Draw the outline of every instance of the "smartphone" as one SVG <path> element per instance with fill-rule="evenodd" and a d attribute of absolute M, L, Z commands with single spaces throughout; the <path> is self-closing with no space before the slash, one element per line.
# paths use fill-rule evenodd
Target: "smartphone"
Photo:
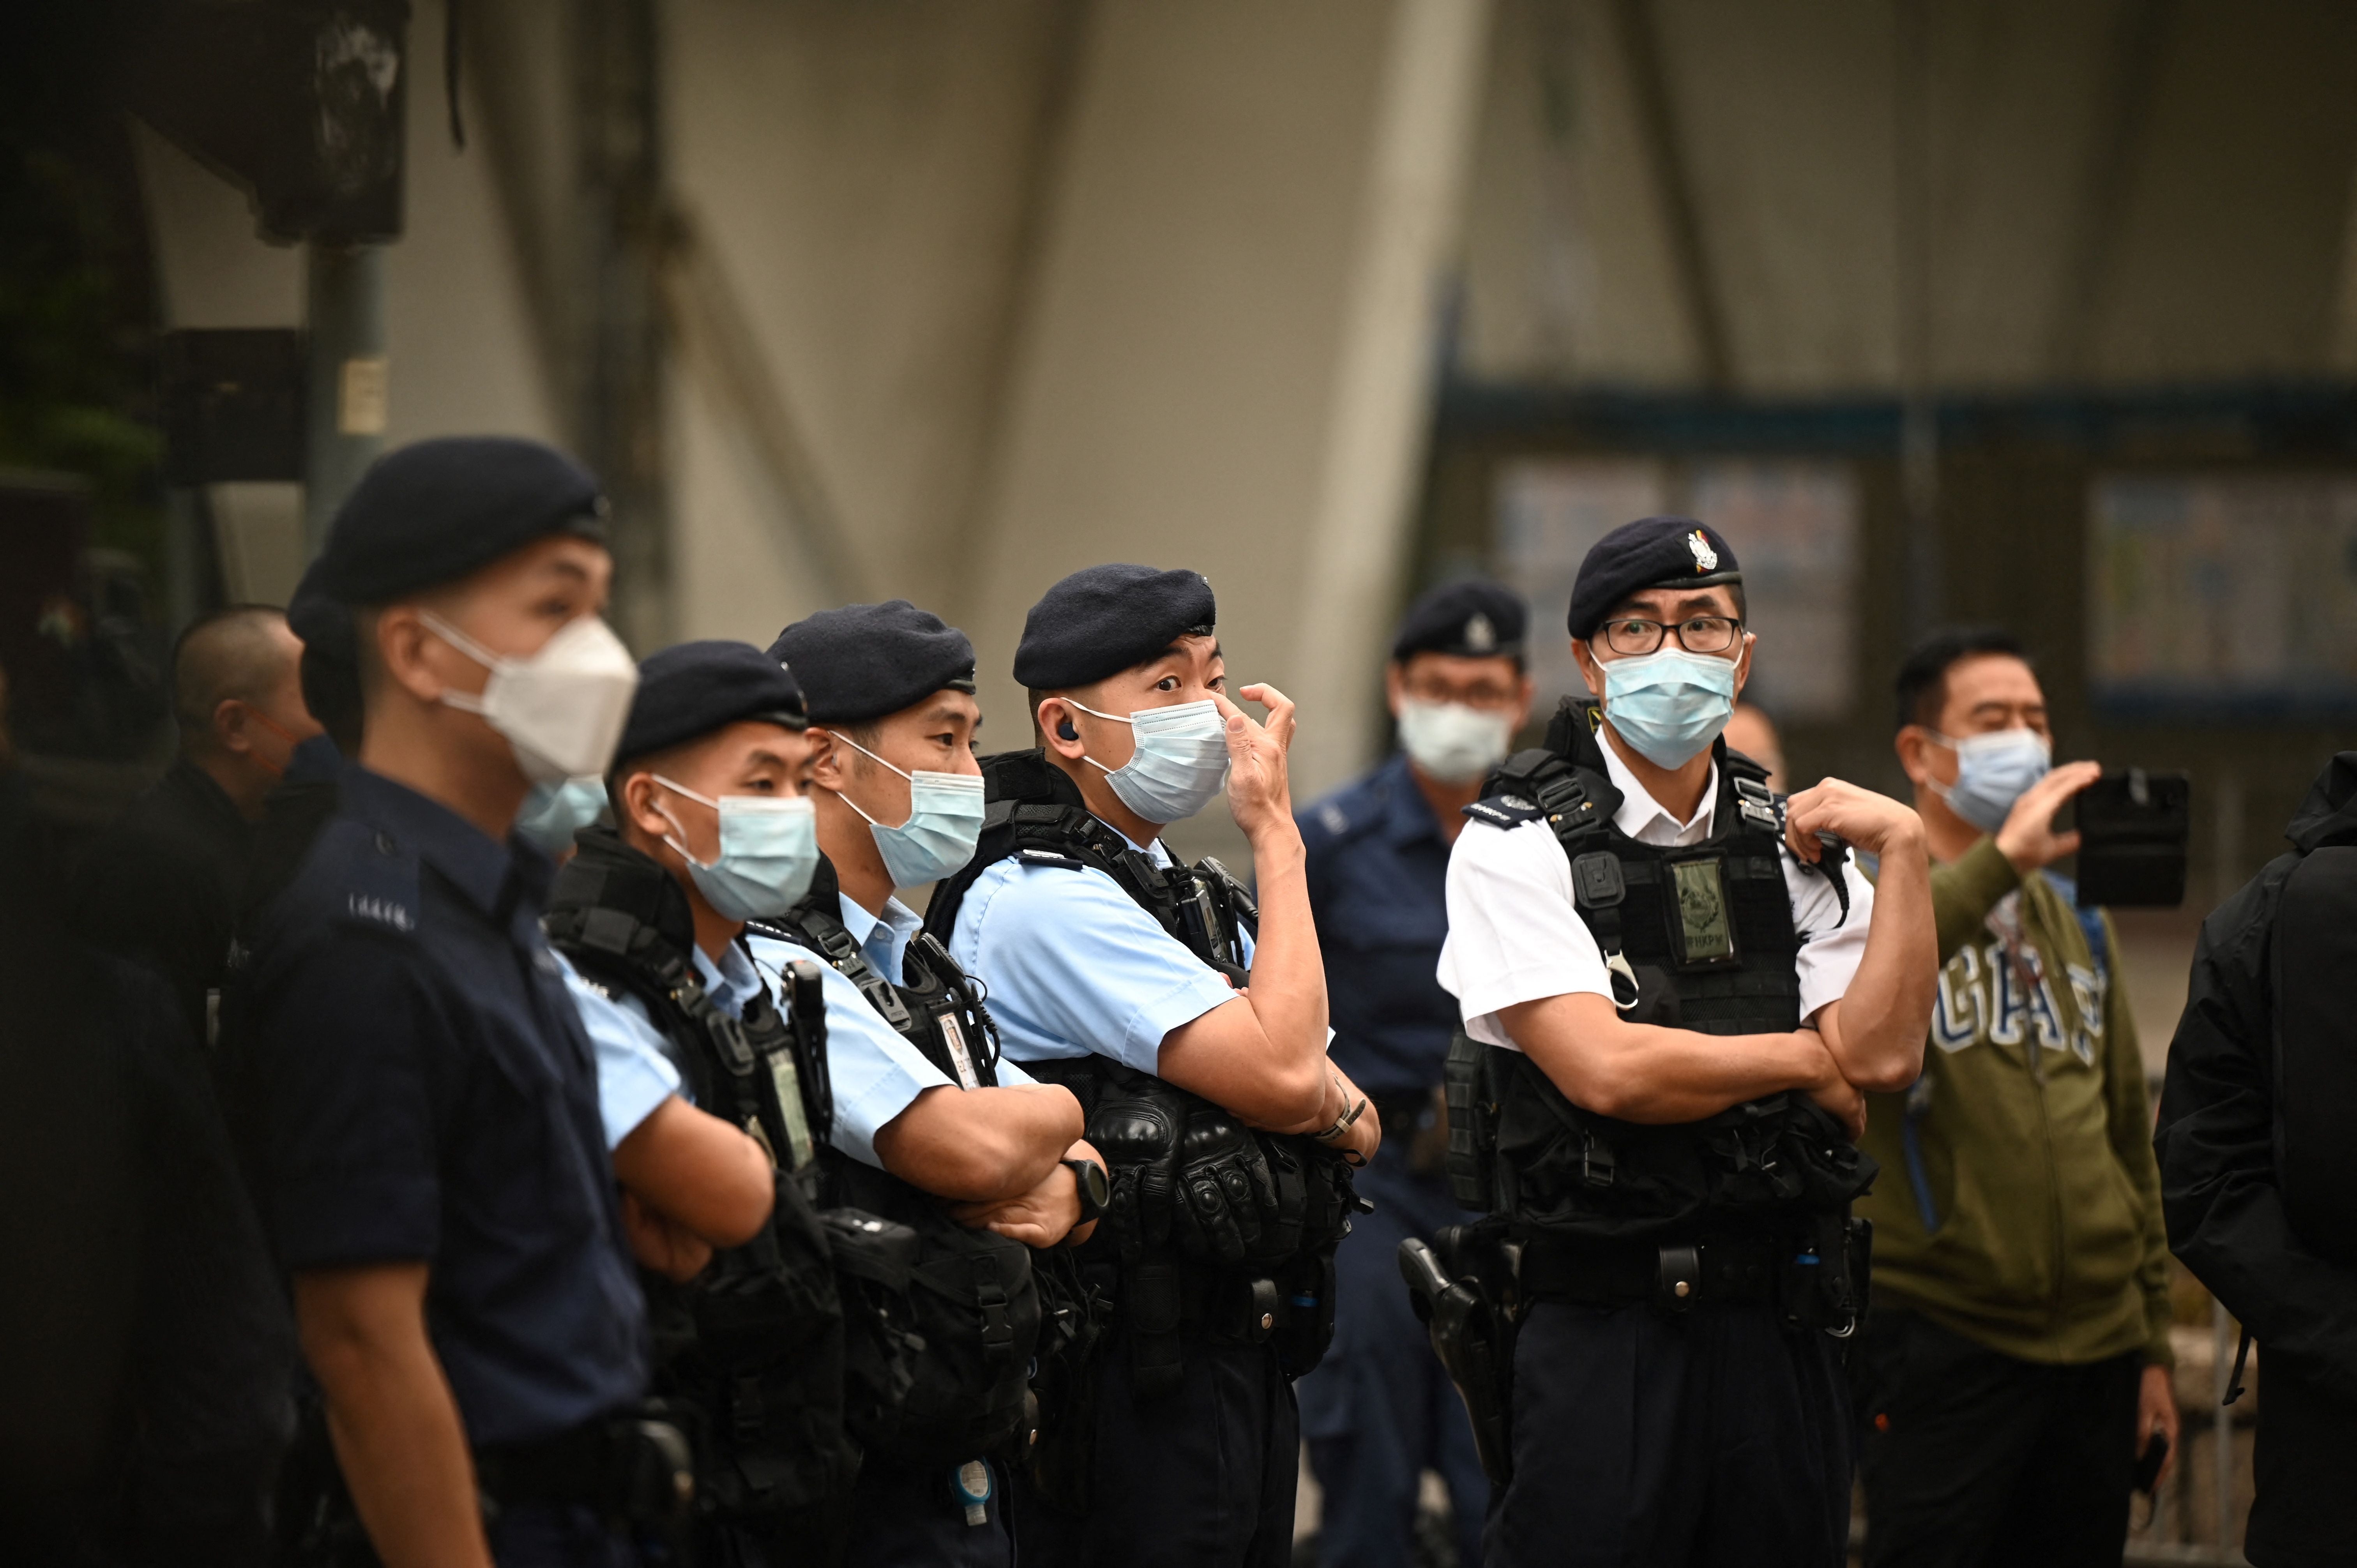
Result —
<path fill-rule="evenodd" d="M 2107 772 L 2076 797 L 2073 809 L 2082 841 L 2077 858 L 2077 901 L 2081 907 L 2178 907 L 2184 900 L 2190 820 L 2189 778 L 2185 773 L 2130 768 Z"/>
<path fill-rule="evenodd" d="M 2136 1463 L 2134 1477 L 2134 1490 L 2149 1498 L 2154 1492 L 2161 1468 L 2166 1460 L 2171 1445 L 2165 1433 L 2154 1432 Z"/>

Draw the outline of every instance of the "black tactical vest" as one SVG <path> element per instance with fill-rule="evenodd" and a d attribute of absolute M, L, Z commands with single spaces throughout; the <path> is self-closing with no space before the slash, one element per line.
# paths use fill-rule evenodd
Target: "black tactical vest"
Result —
<path fill-rule="evenodd" d="M 1139 1234 L 1121 1203 L 1123 1185 L 1146 1172 L 1145 1161 L 1125 1161 L 1111 1151 L 1130 1142 L 1104 1135 L 1101 1110 L 1125 1116 L 1142 1105 L 1170 1132 L 1171 1147 L 1155 1151 L 1154 1164 L 1175 1161 L 1176 1141 L 1194 1128 L 1231 1120 L 1218 1106 L 1163 1080 L 1093 1054 L 1075 1060 L 1027 1064 L 1027 1071 L 1072 1089 L 1089 1120 L 1090 1136 L 1113 1164 L 1117 1207 L 1082 1250 L 1085 1265 L 1128 1321 L 1135 1387 L 1148 1397 L 1176 1389 L 1183 1376 L 1181 1326 L 1195 1323 L 1222 1337 L 1272 1344 L 1289 1376 L 1305 1374 L 1322 1358 L 1333 1334 L 1334 1250 L 1349 1230 L 1355 1202 L 1350 1169 L 1336 1154 L 1308 1137 L 1247 1133 L 1268 1173 L 1279 1217 L 1240 1263 L 1222 1263 L 1183 1237 Z M 1071 780 L 1035 749 L 985 757 L 985 817 L 976 854 L 967 866 L 937 886 L 927 912 L 927 929 L 946 945 L 967 891 L 984 870 L 1008 856 L 1079 874 L 1091 867 L 1105 872 L 1167 931 L 1205 962 L 1240 985 L 1249 982 L 1242 938 L 1257 932 L 1257 909 L 1247 889 L 1213 859 L 1192 865 L 1157 864 L 1091 813 Z"/>
<path fill-rule="evenodd" d="M 832 1226 L 817 1213 L 818 1151 L 824 1149 L 833 1119 L 815 969 L 796 984 L 781 1015 L 763 992 L 732 1019 L 704 991 L 691 960 L 694 929 L 685 897 L 667 870 L 602 829 L 582 832 L 577 854 L 557 877 L 543 921 L 552 942 L 594 986 L 636 997 L 645 1008 L 694 1104 L 743 1128 L 769 1150 L 779 1169 L 773 1221 L 748 1245 L 716 1252 L 710 1266 L 685 1285 L 642 1269 L 655 1352 L 654 1391 L 694 1412 L 700 1506 L 712 1517 L 744 1521 L 794 1513 L 847 1491 L 859 1462 L 846 1425 L 846 1348 Z"/>
<path fill-rule="evenodd" d="M 1575 903 L 1605 955 L 1623 1016 L 1634 1021 L 1722 1035 L 1789 1032 L 1800 1026 L 1795 931 L 1779 854 L 1783 809 L 1757 764 L 1715 741 L 1719 782 L 1710 837 L 1697 844 L 1667 849 L 1635 842 L 1612 823 L 1622 797 L 1609 782 L 1595 733 L 1597 707 L 1566 699 L 1553 718 L 1544 747 L 1515 754 L 1495 770 L 1467 817 L 1501 830 L 1544 821 L 1570 860 Z M 1508 1218 L 1519 1234 L 1595 1240 L 1684 1236 L 1777 1216 L 1837 1213 L 1869 1186 L 1875 1168 L 1827 1113 L 1796 1092 L 1744 1103 L 1701 1122 L 1663 1126 L 1626 1122 L 1573 1105 L 1525 1055 L 1474 1043 L 1460 1031 L 1450 1050 L 1451 1185 L 1459 1201 Z M 1823 865 L 1848 913 L 1840 852 L 1829 848 Z"/>
<path fill-rule="evenodd" d="M 918 1249 L 909 1265 L 909 1326 L 922 1341 L 911 1359 L 910 1380 L 894 1432 L 876 1446 L 908 1463 L 959 1464 L 997 1450 L 1025 1429 L 1029 1371 L 1039 1339 L 1044 1310 L 1029 1249 L 1020 1242 L 959 1224 L 950 1217 L 942 1200 L 875 1167 L 830 1149 L 823 1157 L 823 1189 L 828 1205 L 881 1216 L 914 1231 Z M 978 991 L 929 933 L 914 938 L 903 956 L 904 984 L 893 984 L 869 964 L 841 922 L 837 879 L 823 858 L 808 895 L 790 914 L 749 929 L 812 950 L 858 985 L 875 1009 L 923 1056 L 952 1080 L 967 1088 L 996 1088 L 996 1038 Z"/>

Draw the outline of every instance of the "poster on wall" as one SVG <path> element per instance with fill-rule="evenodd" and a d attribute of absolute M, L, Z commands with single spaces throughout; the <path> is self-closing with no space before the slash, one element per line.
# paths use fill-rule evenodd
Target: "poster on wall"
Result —
<path fill-rule="evenodd" d="M 2357 475 L 2147 474 L 2100 476 L 2091 485 L 2089 657 L 2091 693 L 2102 712 L 2114 718 L 2300 718 L 2357 715 Z"/>
<path fill-rule="evenodd" d="M 1563 618 L 1581 561 L 1597 540 L 1623 522 L 1668 510 L 1696 516 L 1722 532 L 1743 567 L 1749 628 L 1760 637 L 1748 695 L 1784 724 L 1839 721 L 1848 714 L 1856 694 L 1856 588 L 1858 565 L 1858 507 L 1855 478 L 1847 464 L 1817 460 L 1712 456 L 1676 462 L 1620 458 L 1530 458 L 1501 467 L 1495 491 L 1496 571 L 1534 605 L 1533 663 L 1544 712 L 1559 693 L 1585 692 L 1563 631 Z"/>

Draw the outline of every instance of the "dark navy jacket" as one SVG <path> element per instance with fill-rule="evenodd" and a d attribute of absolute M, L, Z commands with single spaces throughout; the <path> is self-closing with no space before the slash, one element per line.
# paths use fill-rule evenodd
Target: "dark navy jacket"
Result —
<path fill-rule="evenodd" d="M 1369 774 L 1306 808 L 1298 819 L 1307 849 L 1309 892 L 1327 975 L 1334 1060 L 1363 1091 L 1376 1096 L 1426 1090 L 1440 1081 L 1458 1009 L 1435 976 L 1446 929 L 1445 878 L 1449 850 L 1429 807 L 1410 775 L 1405 756 L 1396 753 Z"/>
<path fill-rule="evenodd" d="M 262 1082 L 264 1209 L 282 1264 L 291 1271 L 379 1262 L 428 1262 L 427 1327 L 475 1444 L 548 1438 L 639 1398 L 648 1371 L 644 1307 L 628 1256 L 598 1113 L 593 1053 L 537 922 L 552 866 L 520 839 L 500 845 L 440 804 L 358 766 L 337 771 L 338 802 L 288 883 L 255 920 L 245 1013 Z"/>

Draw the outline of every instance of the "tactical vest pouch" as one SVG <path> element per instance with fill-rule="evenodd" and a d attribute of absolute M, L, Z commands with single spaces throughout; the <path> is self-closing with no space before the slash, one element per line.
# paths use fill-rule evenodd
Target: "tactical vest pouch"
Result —
<path fill-rule="evenodd" d="M 909 1228 L 856 1209 L 834 1208 L 821 1213 L 835 1265 L 837 1287 L 845 1307 L 845 1419 L 849 1431 L 864 1449 L 882 1449 L 895 1438 L 914 1377 L 914 1361 L 923 1349 L 909 1305 L 910 1272 L 918 1251 L 918 1238 Z"/>
<path fill-rule="evenodd" d="M 1493 1207 L 1491 1173 L 1497 1145 L 1497 1101 L 1489 1082 L 1488 1056 L 1491 1047 L 1473 1040 L 1461 1026 L 1453 1033 L 1444 1070 L 1448 1126 L 1447 1174 L 1452 1197 L 1461 1208 L 1486 1212 Z"/>
<path fill-rule="evenodd" d="M 832 1188 L 838 1200 L 866 1215 L 882 1217 L 907 1232 L 903 1294 L 888 1313 L 916 1341 L 909 1359 L 909 1380 L 891 1435 L 869 1445 L 910 1465 L 954 1465 L 989 1454 L 1017 1434 L 1027 1416 L 1028 1373 L 1041 1326 L 1040 1298 L 1031 1278 L 1030 1251 L 1021 1242 L 955 1223 L 940 1201 L 884 1173 L 840 1155 L 833 1157 Z"/>

